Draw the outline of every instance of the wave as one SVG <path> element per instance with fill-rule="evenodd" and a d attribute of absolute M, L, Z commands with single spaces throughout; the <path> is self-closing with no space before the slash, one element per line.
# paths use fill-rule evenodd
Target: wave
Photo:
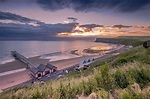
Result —
<path fill-rule="evenodd" d="M 23 69 L 19 69 L 8 71 L 0 73 L 0 77 L 1 76 L 7 75 L 19 72 L 24 71 L 27 69 L 25 68 L 21 68 Z"/>
<path fill-rule="evenodd" d="M 14 61 L 15 59 L 11 57 L 0 57 L 0 64 L 6 64 L 6 63 Z"/>
<path fill-rule="evenodd" d="M 63 52 L 57 52 L 43 55 L 39 58 L 44 59 L 49 59 L 50 62 L 59 60 L 68 59 L 79 57 L 79 55 L 70 54 L 70 53 L 66 51 L 67 52 L 61 53 Z"/>
<path fill-rule="evenodd" d="M 41 59 L 49 59 L 53 56 L 57 56 L 61 55 L 61 52 L 55 52 L 53 53 L 45 54 L 40 56 Z"/>
<path fill-rule="evenodd" d="M 62 54 L 58 56 L 54 56 L 50 57 L 50 58 L 49 62 L 61 60 L 66 59 L 70 59 L 79 57 L 81 56 L 70 54 Z"/>

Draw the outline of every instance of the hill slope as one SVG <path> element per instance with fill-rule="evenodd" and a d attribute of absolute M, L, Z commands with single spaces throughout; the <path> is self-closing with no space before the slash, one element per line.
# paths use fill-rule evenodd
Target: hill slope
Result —
<path fill-rule="evenodd" d="M 130 45 L 134 46 L 134 47 L 142 44 L 144 40 L 145 41 L 150 40 L 150 36 L 118 36 L 120 37 L 112 38 L 96 38 L 95 41 L 96 42 L 112 43 L 119 44 Z"/>

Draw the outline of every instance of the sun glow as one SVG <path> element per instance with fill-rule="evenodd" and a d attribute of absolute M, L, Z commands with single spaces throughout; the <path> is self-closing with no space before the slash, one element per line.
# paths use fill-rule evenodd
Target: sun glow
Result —
<path fill-rule="evenodd" d="M 82 27 L 79 25 L 78 25 L 70 32 L 66 32 L 58 33 L 58 36 L 93 36 L 102 35 L 103 33 L 103 31 L 99 31 L 99 30 L 93 28 L 93 29 L 88 28 L 86 27 Z"/>
<path fill-rule="evenodd" d="M 93 47 L 90 49 L 95 50 L 109 50 L 113 48 L 110 46 L 104 46 L 102 45 L 100 46 Z"/>
<path fill-rule="evenodd" d="M 57 34 L 57 36 L 66 37 L 87 37 L 94 36 L 92 37 L 97 36 L 110 37 L 125 36 L 130 36 L 128 35 L 132 36 L 137 35 L 135 36 L 140 35 L 138 36 L 142 35 L 140 32 L 136 32 L 139 31 L 143 31 L 142 28 L 143 30 L 143 27 L 137 26 L 132 26 L 131 28 L 127 27 L 125 28 L 121 27 L 123 28 L 118 28 L 114 26 L 100 26 L 89 28 L 91 27 L 80 25 L 82 26 L 78 25 L 74 28 L 73 28 L 71 32 L 62 32 Z M 145 28 L 145 31 L 143 33 L 143 35 L 150 35 L 149 34 L 149 30 L 147 27 L 147 31 Z"/>

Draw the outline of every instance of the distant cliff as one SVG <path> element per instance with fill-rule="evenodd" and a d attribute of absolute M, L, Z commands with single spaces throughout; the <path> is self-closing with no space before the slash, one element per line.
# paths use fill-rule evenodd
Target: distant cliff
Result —
<path fill-rule="evenodd" d="M 133 38 L 135 39 L 129 38 L 121 38 L 117 37 L 119 38 L 97 38 L 96 37 L 95 42 L 99 42 L 110 43 L 119 44 L 128 45 L 137 46 L 142 44 L 143 42 L 143 40 L 142 40 L 138 38 L 139 39 Z"/>
<path fill-rule="evenodd" d="M 121 43 L 119 39 L 113 38 L 97 38 L 96 37 L 95 42 L 99 42 L 110 43 L 116 43 L 114 44 L 118 43 L 117 44 L 120 43 Z"/>

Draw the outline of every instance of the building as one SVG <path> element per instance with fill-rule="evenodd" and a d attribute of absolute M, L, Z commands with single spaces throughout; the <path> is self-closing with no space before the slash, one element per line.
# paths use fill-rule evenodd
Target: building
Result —
<path fill-rule="evenodd" d="M 79 63 L 79 64 L 78 68 L 82 68 L 87 67 L 87 65 L 95 61 L 95 59 L 93 58 L 86 58 L 88 59 L 81 60 Z"/>
<path fill-rule="evenodd" d="M 52 73 L 53 73 L 57 71 L 57 67 L 54 66 L 50 64 L 47 64 L 46 67 L 49 68 L 51 74 Z"/>
<path fill-rule="evenodd" d="M 31 75 L 35 78 L 41 78 L 42 76 L 42 72 L 38 71 L 40 70 L 38 69 L 34 67 L 30 69 L 31 73 Z"/>
<path fill-rule="evenodd" d="M 49 68 L 46 68 L 48 67 L 42 64 L 40 64 L 37 68 L 41 73 L 42 71 L 42 76 L 49 74 L 50 72 Z"/>
<path fill-rule="evenodd" d="M 44 65 L 45 64 L 41 64 L 36 68 L 34 67 L 30 69 L 31 73 L 31 75 L 35 78 L 41 78 L 43 76 L 53 73 L 57 71 L 57 67 L 54 66 L 50 64 Z"/>

